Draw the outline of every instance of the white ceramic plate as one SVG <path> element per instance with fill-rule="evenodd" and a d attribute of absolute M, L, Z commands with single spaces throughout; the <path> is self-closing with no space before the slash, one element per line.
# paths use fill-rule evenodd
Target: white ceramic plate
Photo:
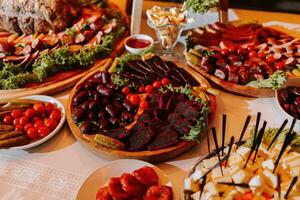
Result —
<path fill-rule="evenodd" d="M 124 173 L 130 173 L 142 167 L 147 166 L 151 167 L 155 170 L 159 177 L 159 184 L 162 185 L 166 185 L 172 187 L 172 185 L 168 178 L 160 169 L 153 165 L 147 162 L 138 160 L 130 159 L 119 159 L 121 160 L 112 161 L 98 169 L 89 176 L 84 182 L 79 190 L 78 194 L 77 195 L 76 200 L 92 200 L 96 199 L 96 195 L 99 188 L 103 187 L 108 184 L 110 178 L 115 177 L 119 177 Z"/>
<path fill-rule="evenodd" d="M 45 142 L 51 138 L 60 130 L 63 125 L 65 121 L 65 109 L 62 103 L 55 98 L 49 96 L 41 95 L 34 95 L 30 96 L 23 97 L 20 99 L 28 99 L 37 100 L 45 102 L 49 102 L 55 104 L 57 108 L 61 111 L 61 119 L 59 123 L 55 129 L 47 136 L 45 138 L 39 139 L 30 143 L 26 145 L 13 147 L 12 147 L 8 149 L 15 150 L 23 150 L 35 147 Z"/>

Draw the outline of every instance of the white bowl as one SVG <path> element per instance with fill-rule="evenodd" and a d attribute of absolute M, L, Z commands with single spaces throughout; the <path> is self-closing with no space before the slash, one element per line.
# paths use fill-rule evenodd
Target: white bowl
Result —
<path fill-rule="evenodd" d="M 139 54 L 141 53 L 148 48 L 152 46 L 154 42 L 153 38 L 148 35 L 142 34 L 134 34 L 136 35 L 132 35 L 126 38 L 124 43 L 125 45 L 126 50 L 131 53 L 134 54 Z M 133 40 L 131 39 L 141 39 L 149 41 L 150 43 L 147 47 L 141 48 L 136 48 L 128 46 L 128 44 L 127 44 L 129 40 Z"/>
<path fill-rule="evenodd" d="M 55 98 L 49 96 L 41 95 L 34 95 L 30 96 L 23 97 L 20 99 L 27 99 L 38 100 L 44 102 L 49 102 L 56 105 L 57 107 L 61 112 L 61 119 L 59 123 L 55 129 L 48 135 L 45 137 L 41 139 L 36 140 L 26 145 L 13 147 L 9 148 L 11 150 L 23 150 L 35 147 L 45 142 L 51 138 L 57 133 L 59 132 L 65 121 L 65 109 L 63 105 L 60 101 Z"/>

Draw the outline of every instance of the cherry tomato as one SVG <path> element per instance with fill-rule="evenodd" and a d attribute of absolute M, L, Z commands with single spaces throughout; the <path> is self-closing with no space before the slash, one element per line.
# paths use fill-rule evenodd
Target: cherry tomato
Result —
<path fill-rule="evenodd" d="M 26 132 L 30 129 L 28 128 L 31 128 L 35 126 L 31 123 L 27 123 L 24 127 L 24 129 Z"/>
<path fill-rule="evenodd" d="M 45 136 L 49 135 L 50 131 L 48 127 L 44 126 L 41 126 L 37 128 L 38 130 L 38 135 L 42 138 L 47 137 Z"/>
<path fill-rule="evenodd" d="M 37 121 L 34 123 L 34 127 L 37 128 L 42 126 L 46 126 L 45 125 L 43 121 Z"/>
<path fill-rule="evenodd" d="M 161 81 L 162 85 L 168 85 L 170 82 L 171 81 L 167 78 L 163 78 Z"/>
<path fill-rule="evenodd" d="M 145 93 L 146 89 L 145 91 L 145 87 L 141 86 L 142 87 L 139 87 L 138 91 L 141 93 Z"/>
<path fill-rule="evenodd" d="M 45 105 L 45 109 L 48 114 L 49 114 L 53 111 L 55 107 L 52 103 L 46 102 Z"/>
<path fill-rule="evenodd" d="M 228 46 L 228 51 L 231 53 L 235 53 L 237 50 L 235 46 L 230 46 L 229 48 Z"/>
<path fill-rule="evenodd" d="M 134 105 L 138 105 L 140 103 L 140 99 L 139 95 L 135 94 L 132 94 L 129 99 L 129 102 Z"/>
<path fill-rule="evenodd" d="M 118 200 L 122 199 L 126 200 L 127 199 L 131 199 L 131 196 L 125 192 L 122 188 L 122 186 L 120 182 L 120 178 L 111 178 L 108 185 L 108 189 L 111 196 L 115 199 L 120 199 Z"/>
<path fill-rule="evenodd" d="M 145 188 L 146 189 L 144 185 L 136 179 L 133 175 L 128 173 L 124 173 L 120 178 L 120 182 L 122 186 L 122 188 L 125 192 L 131 196 L 132 196 L 136 198 L 141 198 L 145 192 Z"/>
<path fill-rule="evenodd" d="M 14 110 L 11 112 L 11 116 L 14 118 L 20 118 L 22 115 L 22 110 L 17 109 L 19 110 Z"/>
<path fill-rule="evenodd" d="M 263 192 L 262 191 L 262 195 L 265 199 L 266 200 L 271 200 L 272 199 L 271 195 L 267 194 L 269 193 Z"/>
<path fill-rule="evenodd" d="M 31 109 L 27 109 L 24 114 L 25 116 L 31 119 L 32 118 L 36 115 L 36 111 L 34 109 L 30 108 Z"/>
<path fill-rule="evenodd" d="M 257 53 L 253 50 L 251 51 L 249 51 L 248 55 L 251 59 L 252 58 L 257 56 Z"/>
<path fill-rule="evenodd" d="M 132 94 L 127 94 L 126 97 L 126 101 L 130 102 L 130 98 Z"/>
<path fill-rule="evenodd" d="M 271 63 L 275 61 L 275 60 L 273 56 L 268 56 L 266 59 L 267 62 Z"/>
<path fill-rule="evenodd" d="M 12 125 L 13 124 L 13 120 L 14 120 L 12 116 L 8 115 L 4 117 L 3 122 L 7 125 Z"/>
<path fill-rule="evenodd" d="M 22 126 L 25 126 L 29 121 L 29 119 L 27 117 L 23 116 L 19 119 L 21 120 L 19 121 Z"/>
<path fill-rule="evenodd" d="M 34 140 L 34 139 L 38 138 L 38 133 L 37 128 L 33 127 L 29 128 L 27 131 L 27 135 L 30 139 Z"/>
<path fill-rule="evenodd" d="M 153 87 L 156 88 L 160 88 L 161 86 L 161 82 L 160 81 L 157 81 L 153 82 Z"/>
<path fill-rule="evenodd" d="M 264 58 L 265 56 L 266 55 L 262 52 L 259 52 L 258 55 L 259 58 Z"/>
<path fill-rule="evenodd" d="M 23 132 L 24 131 L 24 127 L 20 124 L 17 124 L 15 127 L 15 131 L 22 131 Z"/>
<path fill-rule="evenodd" d="M 126 95 L 130 93 L 131 92 L 129 87 L 123 87 L 122 89 L 122 93 L 126 94 Z"/>
<path fill-rule="evenodd" d="M 221 54 L 225 56 L 228 55 L 229 51 L 226 47 L 225 49 L 223 49 L 221 50 Z"/>
<path fill-rule="evenodd" d="M 153 86 L 151 85 L 147 85 L 145 88 L 145 89 L 147 93 L 151 93 L 153 89 Z"/>
<path fill-rule="evenodd" d="M 52 119 L 48 119 L 45 124 L 47 128 L 48 127 L 50 130 L 50 131 L 54 130 L 56 128 L 57 124 L 57 122 L 56 121 Z"/>
<path fill-rule="evenodd" d="M 282 60 L 281 62 L 277 62 L 276 64 L 276 68 L 279 70 L 282 70 L 284 68 L 285 64 Z"/>
<path fill-rule="evenodd" d="M 243 200 L 252 200 L 253 199 L 253 195 L 252 191 L 248 191 L 242 194 Z"/>
<path fill-rule="evenodd" d="M 36 103 L 35 103 L 33 107 L 33 108 L 36 112 L 36 113 L 40 115 L 44 114 L 46 110 L 44 104 L 40 102 Z"/>
<path fill-rule="evenodd" d="M 255 46 L 254 48 L 254 45 L 248 45 L 247 47 L 248 51 L 250 51 L 254 50 Z"/>
<path fill-rule="evenodd" d="M 141 182 L 143 184 L 149 187 L 149 186 L 153 185 L 157 185 L 158 183 L 159 178 L 157 174 L 153 168 L 146 166 L 143 167 L 139 169 L 134 171 L 133 174 L 137 180 Z"/>
<path fill-rule="evenodd" d="M 52 119 L 56 121 L 57 122 L 59 122 L 61 118 L 61 114 L 60 110 L 56 108 L 57 109 L 54 109 L 51 113 L 49 117 L 49 119 Z"/>
<path fill-rule="evenodd" d="M 19 124 L 20 124 L 20 118 L 15 118 L 13 121 L 13 123 L 15 126 Z"/>
<path fill-rule="evenodd" d="M 140 102 L 140 108 L 144 110 L 148 108 L 149 106 L 148 102 L 147 101 L 144 101 Z"/>
<path fill-rule="evenodd" d="M 247 52 L 241 47 L 240 46 L 237 50 L 237 52 L 239 55 L 243 55 Z"/>

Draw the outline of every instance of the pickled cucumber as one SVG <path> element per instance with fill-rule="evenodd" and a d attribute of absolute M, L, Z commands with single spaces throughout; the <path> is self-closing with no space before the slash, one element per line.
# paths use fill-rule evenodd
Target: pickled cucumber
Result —
<path fill-rule="evenodd" d="M 95 142 L 103 146 L 107 147 L 111 149 L 121 150 L 125 148 L 125 144 L 120 141 L 110 137 L 100 134 L 96 134 L 94 138 Z"/>

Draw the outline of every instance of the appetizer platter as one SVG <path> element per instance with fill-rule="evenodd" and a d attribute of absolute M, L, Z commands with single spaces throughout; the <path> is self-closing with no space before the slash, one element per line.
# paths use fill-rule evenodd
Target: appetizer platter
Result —
<path fill-rule="evenodd" d="M 277 89 L 283 86 L 288 78 L 299 77 L 300 57 L 300 40 L 289 35 L 272 28 L 266 27 L 256 23 L 237 23 L 225 24 L 217 22 L 216 23 L 207 25 L 205 27 L 199 28 L 189 31 L 186 45 L 186 58 L 190 66 L 196 71 L 200 73 L 210 80 L 226 90 L 238 94 L 255 97 L 265 97 L 274 96 L 275 92 L 272 89 Z"/>
<path fill-rule="evenodd" d="M 143 161 L 130 159 L 120 159 L 122 160 L 113 161 L 103 166 L 90 175 L 83 183 L 76 197 L 77 200 L 91 199 L 102 200 L 109 200 L 116 199 L 129 200 L 135 198 L 148 200 L 152 199 L 161 200 L 171 200 L 173 195 L 172 185 L 168 178 L 160 169 L 149 163 Z"/>
<path fill-rule="evenodd" d="M 53 0 L 46 3 L 38 2 L 35 6 L 34 1 L 25 2 L 21 1 L 14 7 L 1 7 L 1 14 L 2 28 L 8 32 L 0 32 L 0 58 L 1 62 L 0 71 L 0 87 L 1 101 L 4 102 L 8 99 L 33 94 L 47 94 L 59 91 L 75 84 L 78 80 L 89 72 L 103 65 L 108 64 L 112 60 L 108 57 L 116 57 L 123 49 L 123 40 L 129 35 L 128 26 L 128 19 L 126 14 L 122 13 L 117 6 L 104 0 L 96 3 L 92 3 L 84 1 Z"/>
<path fill-rule="evenodd" d="M 32 148 L 43 143 L 48 140 L 56 134 L 60 129 L 64 123 L 65 119 L 65 113 L 64 106 L 56 99 L 48 96 L 40 95 L 32 95 L 12 100 L 5 104 L 0 107 L 0 148 L 6 148 L 14 150 L 19 149 L 27 149 Z"/>
<path fill-rule="evenodd" d="M 212 92 L 205 80 L 199 75 L 189 74 L 185 67 L 180 67 L 171 61 L 164 61 L 158 56 L 151 54 L 140 56 L 129 54 L 115 60 L 111 67 L 101 71 L 97 70 L 84 77 L 72 90 L 67 107 L 67 119 L 72 132 L 76 139 L 89 149 L 101 156 L 107 156 L 117 158 L 135 158 L 152 161 L 158 161 L 175 156 L 189 149 L 200 141 L 208 127 L 212 123 L 216 108 L 215 96 L 207 92 Z"/>
<path fill-rule="evenodd" d="M 288 121 L 284 121 L 280 128 L 267 128 L 267 123 L 265 120 L 259 129 L 260 113 L 259 113 L 256 121 L 256 125 L 251 131 L 251 136 L 248 140 L 243 140 L 244 135 L 250 120 L 250 116 L 248 116 L 239 140 L 235 143 L 233 135 L 228 145 L 224 145 L 224 138 L 222 138 L 222 146 L 219 146 L 216 138 L 216 130 L 212 127 L 212 131 L 214 138 L 215 150 L 200 158 L 188 173 L 184 181 L 182 192 L 182 199 L 186 200 L 227 199 L 298 199 L 300 196 L 299 183 L 298 179 L 299 175 L 300 161 L 299 145 L 300 137 L 293 130 L 295 124 L 297 120 L 294 119 L 290 128 L 284 129 Z"/>

